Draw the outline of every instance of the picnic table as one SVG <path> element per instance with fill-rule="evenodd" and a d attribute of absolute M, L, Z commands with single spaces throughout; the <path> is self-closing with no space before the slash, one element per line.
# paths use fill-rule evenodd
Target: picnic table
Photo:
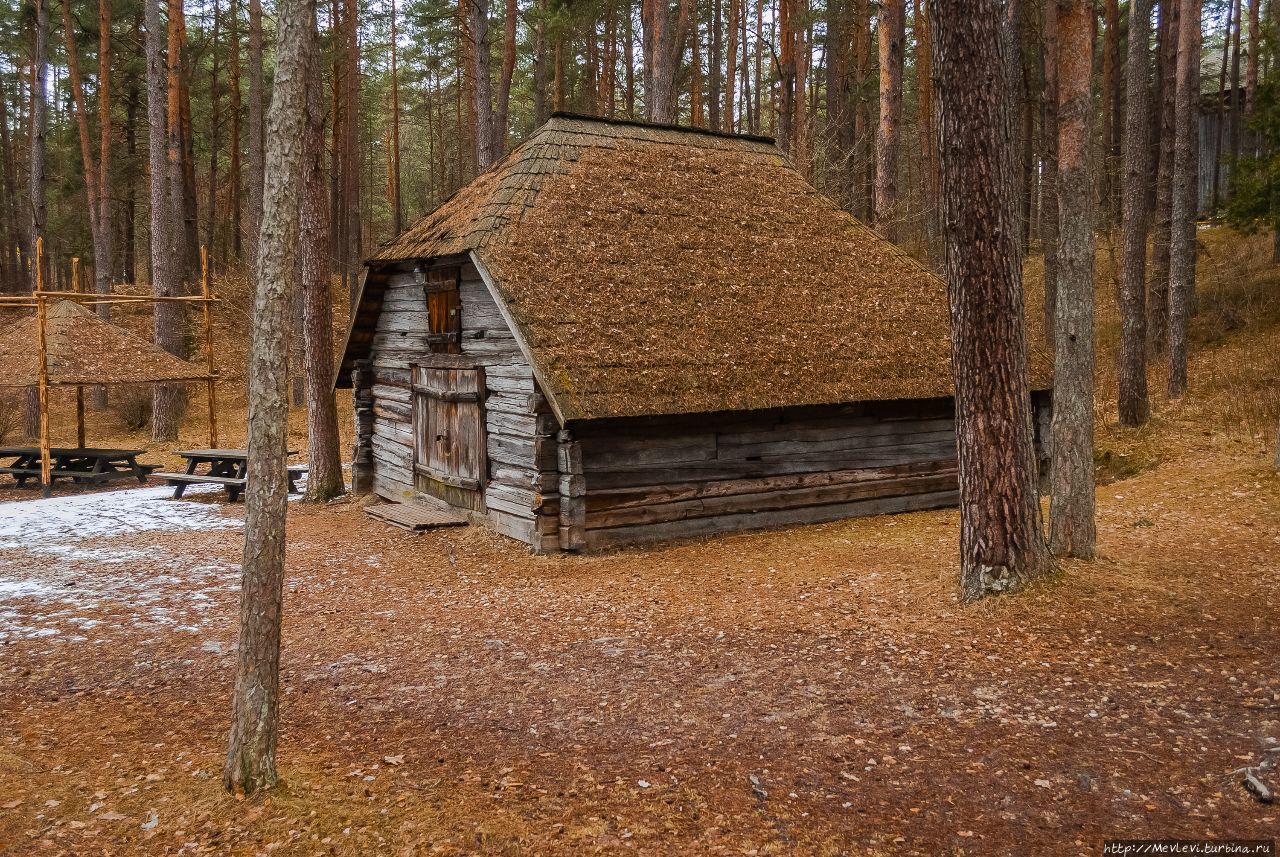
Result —
<path fill-rule="evenodd" d="M 187 461 L 184 473 L 163 472 L 154 474 L 158 478 L 164 478 L 174 489 L 174 500 L 182 497 L 189 484 L 208 484 L 221 485 L 226 489 L 229 501 L 234 502 L 243 491 L 247 482 L 248 451 L 244 449 L 194 449 L 176 452 Z M 307 471 L 303 465 L 288 465 L 288 489 L 292 494 L 297 492 L 296 480 Z M 296 455 L 296 450 L 289 450 L 287 454 Z"/>
<path fill-rule="evenodd" d="M 140 464 L 136 459 L 146 451 L 139 449 L 113 449 L 84 447 L 64 448 L 55 447 L 50 449 L 50 483 L 59 478 L 69 478 L 79 484 L 101 484 L 118 479 L 133 477 L 143 484 L 158 465 Z M 19 486 L 23 486 L 27 479 L 41 480 L 41 455 L 39 447 L 0 447 L 0 473 L 12 475 Z"/>

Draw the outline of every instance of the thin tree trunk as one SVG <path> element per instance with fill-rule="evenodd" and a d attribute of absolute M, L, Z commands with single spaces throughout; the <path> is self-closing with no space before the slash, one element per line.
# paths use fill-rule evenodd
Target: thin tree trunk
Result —
<path fill-rule="evenodd" d="M 398 43 L 397 13 L 395 0 L 391 1 L 391 121 L 390 125 L 391 197 L 393 220 L 393 233 L 399 235 L 403 230 L 403 211 L 401 195 L 400 107 L 398 57 Z M 321 164 L 322 163 L 323 141 L 323 116 L 321 114 L 319 148 Z M 325 216 L 325 228 L 326 234 L 328 229 L 328 217 Z M 318 169 L 322 173 L 322 165 Z"/>
<path fill-rule="evenodd" d="M 1234 9 L 1239 0 L 1228 0 L 1224 20 L 1224 28 L 1223 51 L 1219 71 L 1218 94 L 1216 107 L 1217 119 L 1215 130 L 1211 184 L 1210 208 L 1213 213 L 1219 209 L 1221 200 L 1221 181 L 1223 169 L 1224 153 L 1223 139 L 1227 123 L 1226 107 L 1227 103 L 1227 78 L 1231 52 L 1231 29 Z"/>
<path fill-rule="evenodd" d="M 345 245 L 343 249 L 344 270 L 350 307 L 356 305 L 360 280 L 363 241 L 361 207 L 360 109 L 361 75 L 359 40 L 359 12 L 356 0 L 345 0 L 346 76 L 344 92 L 344 145 L 342 175 L 342 187 Z"/>
<path fill-rule="evenodd" d="M 1152 259 L 1149 317 L 1149 355 L 1163 356 L 1166 351 L 1170 301 L 1170 259 L 1175 141 L 1176 133 L 1176 89 L 1181 0 L 1160 0 L 1160 98 L 1158 108 L 1160 116 L 1155 205 L 1153 220 Z"/>
<path fill-rule="evenodd" d="M 1198 153 L 1198 101 L 1200 73 L 1200 0 L 1181 0 L 1176 99 L 1176 129 L 1172 183 L 1172 201 L 1170 237 L 1169 312 L 1168 346 L 1169 354 L 1168 392 L 1171 398 L 1180 397 L 1187 388 L 1187 323 L 1194 294 L 1196 263 L 1196 220 Z"/>
<path fill-rule="evenodd" d="M 926 4 L 913 0 L 913 27 L 916 38 L 918 132 L 921 155 L 921 175 L 924 212 L 924 234 L 928 263 L 936 268 L 941 262 L 937 152 L 937 140 L 934 116 L 934 97 L 932 79 L 932 62 Z"/>
<path fill-rule="evenodd" d="M 249 450 L 238 652 L 230 738 L 224 770 L 224 786 L 233 793 L 253 794 L 275 785 L 278 726 L 280 642 L 286 531 L 288 411 L 287 394 L 287 329 L 298 229 L 307 98 L 308 57 L 313 54 L 314 0 L 282 0 L 279 6 L 279 36 L 273 100 L 267 136 L 267 156 L 264 165 L 264 204 L 258 250 L 249 379 Z"/>
<path fill-rule="evenodd" d="M 324 174 L 325 122 L 323 101 L 318 87 L 308 87 L 306 149 L 303 166 L 303 198 L 300 214 L 299 250 L 301 261 L 303 304 L 303 329 L 302 344 L 305 380 L 307 389 L 308 473 L 306 501 L 324 502 L 345 492 L 339 446 L 339 427 L 332 384 L 333 372 L 332 312 L 330 256 L 328 251 L 329 203 Z"/>
<path fill-rule="evenodd" d="M 721 100 L 723 87 L 722 68 L 722 59 L 724 51 L 723 38 L 724 17 L 723 0 L 711 0 L 709 7 L 708 72 L 707 112 L 708 126 L 716 131 L 724 127 L 721 112 Z"/>
<path fill-rule="evenodd" d="M 1055 555 L 1092 559 L 1096 546 L 1094 460 L 1094 262 L 1095 248 L 1088 152 L 1092 111 L 1091 96 L 1093 46 L 1091 0 L 1060 0 L 1058 25 L 1059 119 L 1058 179 L 1060 216 L 1059 275 L 1056 301 L 1051 466 L 1050 547 Z"/>
<path fill-rule="evenodd" d="M 241 102 L 241 80 L 238 0 L 231 0 L 230 9 L 229 83 L 231 124 L 229 146 L 230 151 L 228 184 L 232 247 L 231 251 L 234 258 L 241 259 L 243 254 L 242 215 L 242 194 L 243 180 L 241 164 L 242 137 L 241 130 L 242 109 Z"/>
<path fill-rule="evenodd" d="M 217 198 L 220 130 L 221 116 L 221 91 L 219 85 L 219 41 L 221 17 L 220 0 L 212 0 L 213 6 L 212 46 L 210 52 L 210 102 L 208 191 L 206 217 L 205 244 L 208 249 L 208 256 L 211 272 L 216 261 L 216 228 L 218 207 Z"/>
<path fill-rule="evenodd" d="M 1058 161 L 1059 131 L 1058 108 L 1058 0 L 1048 0 L 1044 5 L 1044 21 L 1043 28 L 1044 50 L 1043 55 L 1044 73 L 1042 133 L 1043 159 L 1041 233 L 1044 261 L 1044 328 L 1049 346 L 1054 346 L 1055 309 L 1059 275 L 1058 256 L 1060 224 L 1058 180 L 1059 170 Z"/>
<path fill-rule="evenodd" d="M 1241 87 L 1241 58 L 1242 0 L 1236 0 L 1231 33 L 1232 49 L 1229 130 L 1227 159 L 1229 166 L 1229 175 L 1234 176 L 1238 160 L 1241 153 L 1241 126 L 1242 110 Z"/>
<path fill-rule="evenodd" d="M 727 28 L 727 44 L 725 53 L 726 69 L 724 80 L 724 99 L 721 114 L 721 130 L 727 133 L 733 133 L 735 129 L 736 94 L 735 90 L 739 68 L 738 64 L 739 32 L 741 25 L 741 10 L 745 0 L 728 0 L 729 6 Z"/>
<path fill-rule="evenodd" d="M 28 280 L 34 290 L 39 279 L 36 267 L 45 264 L 37 252 L 38 243 L 45 235 L 47 224 L 46 182 L 45 169 L 46 141 L 48 119 L 47 114 L 48 39 L 49 35 L 48 0 L 34 0 L 36 12 L 33 53 L 30 120 L 30 175 L 29 190 L 31 206 L 28 241 L 30 265 Z M 40 411 L 38 390 L 31 386 L 27 391 L 24 413 L 24 434 L 31 439 L 40 435 Z"/>
<path fill-rule="evenodd" d="M 1015 589 L 1051 568 L 1041 527 L 1023 315 L 1023 293 L 1011 182 L 1013 161 L 1007 129 L 1009 105 L 1004 85 L 1007 73 L 1000 0 L 935 0 L 930 17 L 935 92 L 937 96 L 947 276 L 950 306 L 961 507 L 961 591 L 968 600 Z"/>
<path fill-rule="evenodd" d="M 875 222 L 877 230 L 890 241 L 899 241 L 897 217 L 898 193 L 897 183 L 899 144 L 902 104 L 902 76 L 904 57 L 905 27 L 905 0 L 886 0 L 881 5 L 877 29 L 879 52 L 879 101 L 880 105 L 879 122 L 876 138 L 875 207 Z"/>
<path fill-rule="evenodd" d="M 1247 116 L 1253 116 L 1256 94 L 1259 78 L 1259 54 L 1261 43 L 1260 10 L 1261 0 L 1248 0 L 1249 4 L 1247 59 L 1244 109 Z"/>
<path fill-rule="evenodd" d="M 255 272 L 263 202 L 264 126 L 265 92 L 263 62 L 264 43 L 261 0 L 249 0 L 249 30 L 248 61 L 249 67 L 247 149 L 247 212 L 243 219 L 243 245 L 245 262 L 251 272 Z"/>
<path fill-rule="evenodd" d="M 29 189 L 31 209 L 30 213 L 28 246 L 30 250 L 29 258 L 35 263 L 35 250 L 37 239 L 44 237 L 47 226 L 46 178 L 45 169 L 48 116 L 47 93 L 49 20 L 48 15 L 48 0 L 34 0 L 36 9 L 32 74 L 30 121 Z M 29 274 L 29 282 L 34 284 L 36 279 L 34 269 Z"/>
<path fill-rule="evenodd" d="M 1150 151 L 1147 136 L 1151 124 L 1148 94 L 1148 62 L 1152 0 L 1133 0 L 1130 13 L 1125 91 L 1127 104 L 1124 153 L 1123 232 L 1123 274 L 1121 288 L 1121 340 L 1118 371 L 1118 416 L 1122 426 L 1140 426 L 1149 418 L 1146 361 L 1147 316 L 1145 283 L 1147 236 L 1150 218 L 1148 188 L 1151 182 Z"/>

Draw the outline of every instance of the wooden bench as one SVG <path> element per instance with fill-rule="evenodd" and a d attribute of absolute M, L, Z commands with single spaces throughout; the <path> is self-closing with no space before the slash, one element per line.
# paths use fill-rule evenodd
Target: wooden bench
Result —
<path fill-rule="evenodd" d="M 158 466 L 138 463 L 137 457 L 146 451 L 137 449 L 63 448 L 56 447 L 50 450 L 51 458 L 50 480 L 51 484 L 59 478 L 68 478 L 79 484 L 99 485 L 118 479 L 133 477 L 143 484 Z M 0 458 L 12 459 L 7 465 L 0 467 L 0 474 L 12 475 L 20 487 L 29 479 L 39 482 L 41 478 L 41 457 L 39 449 L 34 447 L 1 447 Z"/>
<path fill-rule="evenodd" d="M 173 498 L 180 500 L 189 484 L 210 484 L 223 486 L 226 490 L 229 502 L 235 502 L 243 491 L 247 482 L 247 477 L 239 476 L 220 476 L 208 474 L 161 472 L 153 474 L 155 477 L 165 479 L 169 485 L 175 487 Z M 291 494 L 299 492 L 295 481 L 308 471 L 305 465 L 289 465 L 288 470 L 288 489 Z"/>

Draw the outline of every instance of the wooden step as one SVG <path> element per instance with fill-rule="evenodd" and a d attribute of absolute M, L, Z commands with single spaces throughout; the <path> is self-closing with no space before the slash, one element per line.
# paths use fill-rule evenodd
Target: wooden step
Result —
<path fill-rule="evenodd" d="M 368 515 L 383 521 L 415 532 L 429 529 L 467 525 L 468 521 L 465 517 L 450 510 L 409 503 L 387 503 L 365 507 L 365 511 Z"/>

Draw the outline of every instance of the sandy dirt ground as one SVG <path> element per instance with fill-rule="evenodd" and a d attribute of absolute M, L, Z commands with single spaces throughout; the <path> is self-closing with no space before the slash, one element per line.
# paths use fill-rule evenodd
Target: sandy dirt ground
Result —
<path fill-rule="evenodd" d="M 1242 791 L 1233 770 L 1274 760 L 1280 734 L 1277 578 L 1280 571 L 1280 482 L 1253 449 L 1211 437 L 1171 462 L 1100 490 L 1100 560 L 1065 565 L 1060 576 L 1021 596 L 965 608 L 954 599 L 956 513 L 949 511 L 860 520 L 585 557 L 534 558 L 511 541 L 477 528 L 413 535 L 370 520 L 351 502 L 291 509 L 283 675 L 282 790 L 251 806 L 222 795 L 219 784 L 234 648 L 241 506 L 226 506 L 216 491 L 176 504 L 157 488 L 8 504 L 0 538 L 0 854 L 236 853 L 326 854 L 615 852 L 660 853 L 1091 854 L 1106 837 L 1276 836 L 1278 812 Z"/>

